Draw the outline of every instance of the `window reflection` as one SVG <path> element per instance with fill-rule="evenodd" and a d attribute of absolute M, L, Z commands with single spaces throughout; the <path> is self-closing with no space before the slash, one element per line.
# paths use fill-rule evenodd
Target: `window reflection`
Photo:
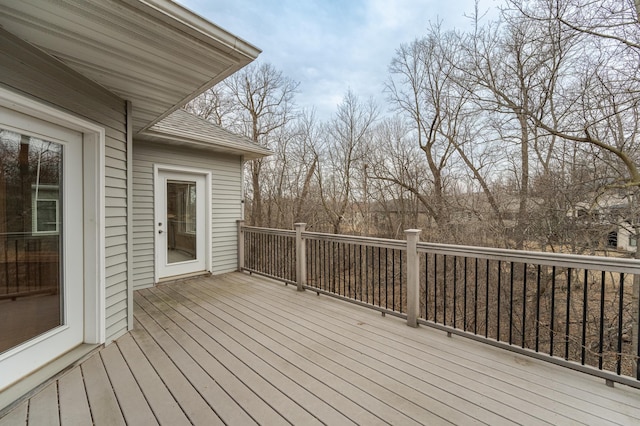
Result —
<path fill-rule="evenodd" d="M 62 324 L 61 281 L 61 241 L 63 148 L 60 144 L 0 128 L 0 352 L 5 351 Z"/>
<path fill-rule="evenodd" d="M 167 259 L 169 264 L 174 263 L 197 259 L 196 246 L 196 207 L 197 203 L 196 196 L 196 182 L 190 181 L 185 181 L 167 180 L 167 193 L 168 247 Z"/>

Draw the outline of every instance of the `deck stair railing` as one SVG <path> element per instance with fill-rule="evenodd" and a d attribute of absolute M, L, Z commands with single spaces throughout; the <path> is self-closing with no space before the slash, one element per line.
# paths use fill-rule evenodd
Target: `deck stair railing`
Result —
<path fill-rule="evenodd" d="M 573 255 L 427 243 L 419 241 L 419 230 L 407 230 L 407 240 L 396 240 L 306 232 L 304 224 L 296 224 L 296 231 L 248 227 L 239 222 L 239 270 L 262 275 L 297 286 L 298 290 L 311 290 L 372 308 L 380 312 L 404 318 L 411 327 L 420 324 L 440 329 L 451 335 L 459 335 L 604 378 L 609 386 L 616 382 L 640 388 L 640 345 L 638 341 L 640 264 L 637 260 L 609 257 Z"/>

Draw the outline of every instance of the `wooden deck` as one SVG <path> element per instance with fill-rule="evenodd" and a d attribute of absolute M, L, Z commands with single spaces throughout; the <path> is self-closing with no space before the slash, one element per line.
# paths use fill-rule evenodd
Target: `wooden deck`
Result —
<path fill-rule="evenodd" d="M 599 379 L 458 337 L 448 338 L 444 333 L 424 327 L 412 329 L 401 320 L 310 292 L 298 293 L 293 287 L 238 273 L 173 283 L 135 293 L 136 329 L 105 348 L 0 419 L 0 425 L 84 425 L 139 425 L 162 424 L 168 425 L 323 424 L 490 424 L 553 424 L 640 425 L 640 392 L 620 385 L 610 389 Z"/>

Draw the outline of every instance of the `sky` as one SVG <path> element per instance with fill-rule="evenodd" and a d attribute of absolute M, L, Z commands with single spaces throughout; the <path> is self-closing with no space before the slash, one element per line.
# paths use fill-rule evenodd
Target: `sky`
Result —
<path fill-rule="evenodd" d="M 317 118 L 327 120 L 333 115 L 347 91 L 352 90 L 362 101 L 372 97 L 384 113 L 384 83 L 388 78 L 388 67 L 396 51 L 402 43 L 409 43 L 424 34 L 430 23 L 440 22 L 445 29 L 470 29 L 472 25 L 471 16 L 474 10 L 474 0 L 177 0 L 178 3 L 262 50 L 258 60 L 271 63 L 277 70 L 300 84 L 296 100 L 297 105 L 306 109 L 315 109 Z M 480 13 L 488 12 L 487 17 L 495 16 L 499 0 L 479 0 Z"/>

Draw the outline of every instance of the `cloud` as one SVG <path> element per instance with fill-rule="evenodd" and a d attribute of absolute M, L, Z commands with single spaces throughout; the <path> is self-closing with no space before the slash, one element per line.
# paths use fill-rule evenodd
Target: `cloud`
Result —
<path fill-rule="evenodd" d="M 348 0 L 233 0 L 177 0 L 183 5 L 263 50 L 260 60 L 269 62 L 289 77 L 300 82 L 300 93 L 297 99 L 300 107 L 315 108 L 319 119 L 325 120 L 331 117 L 349 88 L 362 99 L 372 97 L 380 104 L 384 103 L 383 87 L 387 77 L 388 65 L 400 44 L 410 42 L 425 32 L 429 22 L 443 21 L 444 27 L 467 26 L 471 22 L 463 14 L 473 12 L 473 0 Z M 483 0 L 489 7 L 494 0 Z"/>

